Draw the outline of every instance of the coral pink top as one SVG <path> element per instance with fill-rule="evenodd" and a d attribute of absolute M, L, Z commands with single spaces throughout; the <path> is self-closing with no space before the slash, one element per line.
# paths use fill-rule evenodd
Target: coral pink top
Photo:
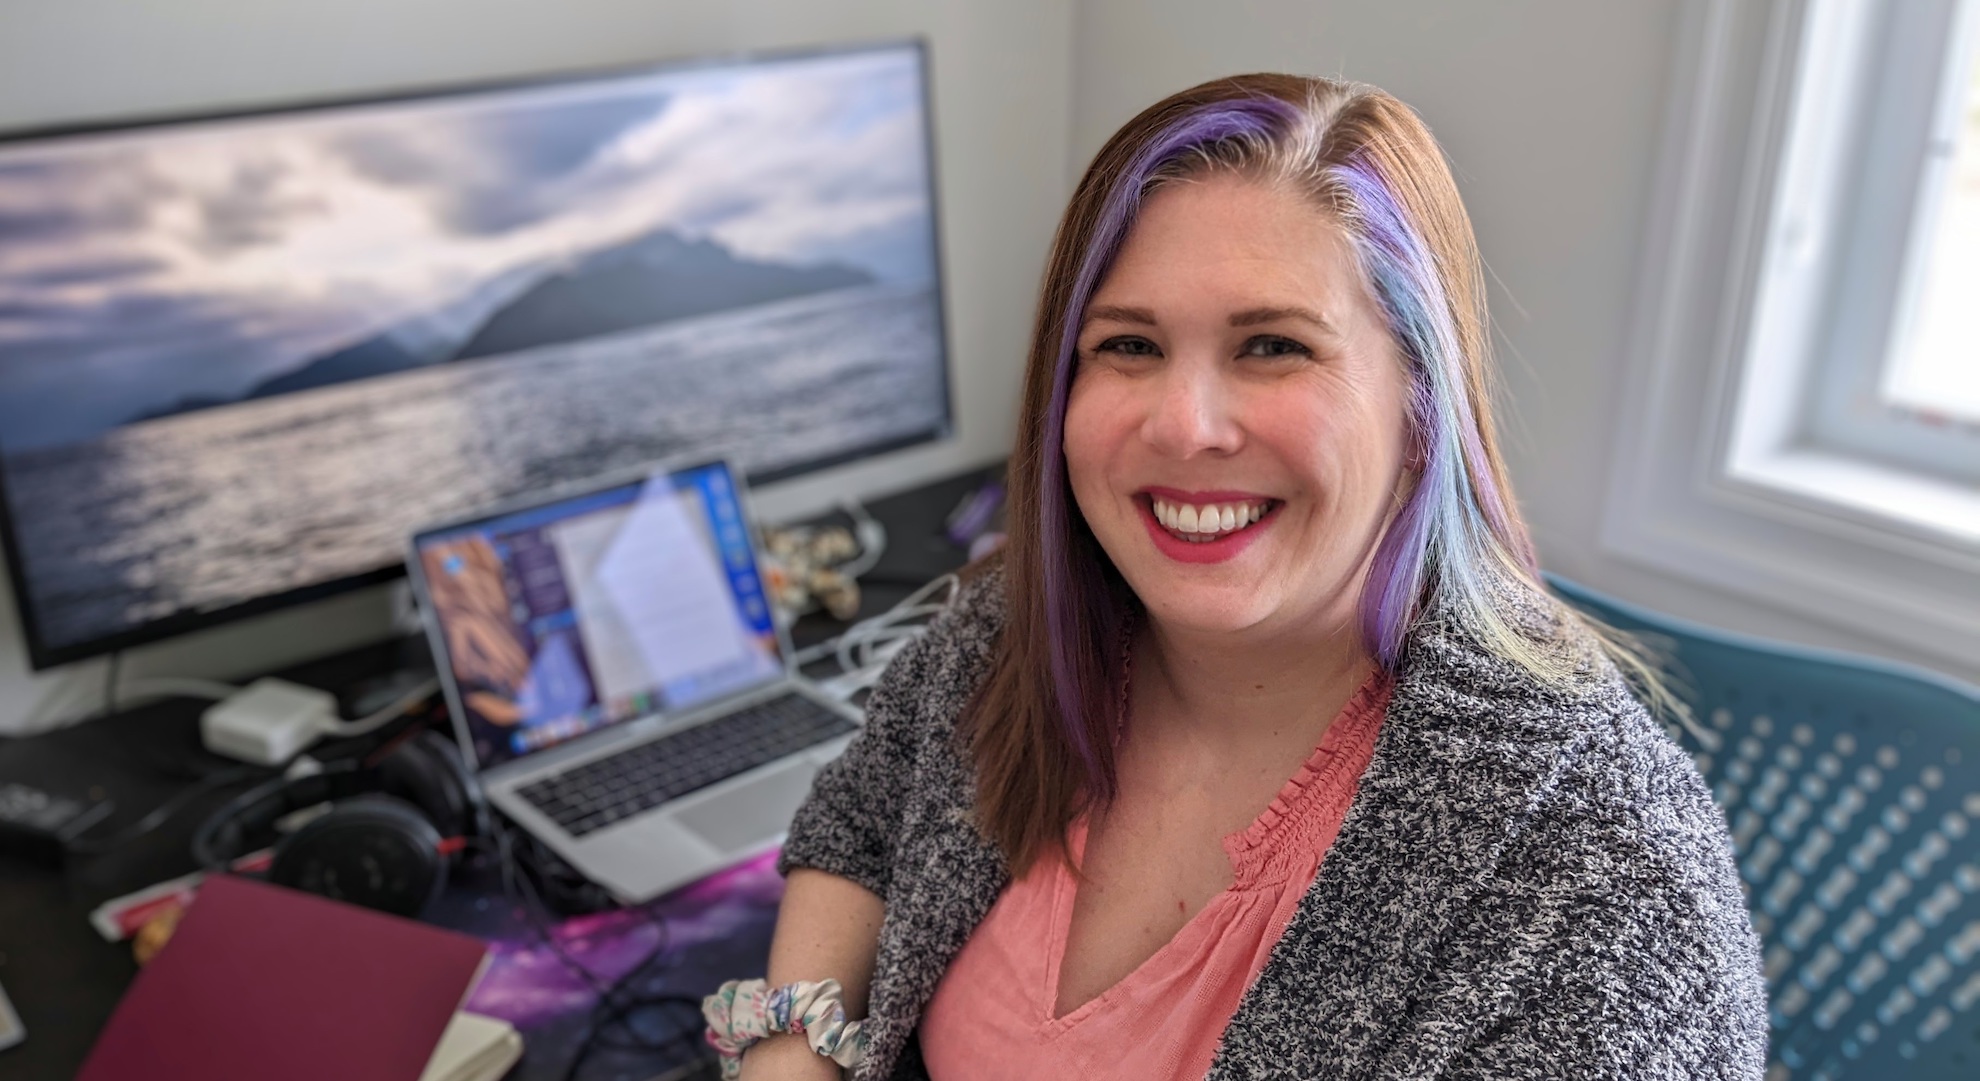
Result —
<path fill-rule="evenodd" d="M 1208 1071 L 1221 1035 L 1311 883 L 1347 812 L 1373 750 L 1392 684 L 1380 673 L 1361 688 L 1330 725 L 1316 750 L 1249 828 L 1222 839 L 1234 873 L 1233 885 L 1210 900 L 1171 940 L 1118 983 L 1063 1017 L 1052 1016 L 1078 881 L 1060 859 L 1043 858 L 1006 890 L 951 964 L 924 1013 L 920 1030 L 922 1053 L 933 1081 L 1096 1077 L 1162 1081 L 1202 1078 Z M 1081 859 L 1085 835 L 1083 819 L 1072 830 L 1073 859 Z"/>

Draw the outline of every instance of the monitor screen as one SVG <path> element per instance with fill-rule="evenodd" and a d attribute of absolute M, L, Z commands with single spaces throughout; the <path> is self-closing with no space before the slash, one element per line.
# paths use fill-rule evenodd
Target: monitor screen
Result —
<path fill-rule="evenodd" d="M 757 483 L 946 435 L 950 422 L 922 51 L 911 44 L 570 78 L 397 99 L 0 141 L 0 485 L 6 549 L 33 663 L 42 667 L 338 591 L 395 574 L 410 529 L 564 484 L 682 456 L 730 458 Z"/>
<path fill-rule="evenodd" d="M 419 535 L 413 547 L 439 662 L 450 675 L 450 705 L 464 722 L 467 741 L 483 769 L 610 725 L 660 712 L 680 712 L 781 676 L 785 664 L 734 480 L 722 463 L 691 468 Z"/>

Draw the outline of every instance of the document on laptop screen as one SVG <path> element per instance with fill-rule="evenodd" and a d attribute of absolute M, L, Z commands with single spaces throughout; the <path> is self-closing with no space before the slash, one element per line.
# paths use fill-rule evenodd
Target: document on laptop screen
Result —
<path fill-rule="evenodd" d="M 601 700 L 626 697 L 714 671 L 749 664 L 753 645 L 736 612 L 726 573 L 687 500 L 695 497 L 692 490 L 677 491 L 663 480 L 647 484 L 637 500 L 623 509 L 584 516 L 556 526 L 556 544 L 562 554 Z"/>

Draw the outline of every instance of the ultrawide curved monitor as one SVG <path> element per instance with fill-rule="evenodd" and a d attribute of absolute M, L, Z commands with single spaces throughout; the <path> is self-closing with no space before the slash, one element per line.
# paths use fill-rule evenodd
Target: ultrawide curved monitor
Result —
<path fill-rule="evenodd" d="M 758 483 L 945 436 L 951 427 L 924 60 L 918 44 L 618 72 L 262 113 L 14 137 L 0 143 L 0 522 L 32 663 L 39 668 L 319 597 L 395 575 L 409 530 L 547 488 L 685 455 L 734 460 Z"/>

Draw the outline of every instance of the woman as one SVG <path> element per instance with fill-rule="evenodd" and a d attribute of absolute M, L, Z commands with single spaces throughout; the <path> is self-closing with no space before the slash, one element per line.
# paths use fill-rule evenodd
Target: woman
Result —
<path fill-rule="evenodd" d="M 930 632 L 896 660 L 871 699 L 865 733 L 818 781 L 783 850 L 789 884 L 771 957 L 772 1030 L 786 1031 L 792 995 L 812 1031 L 754 1042 L 742 1064 L 745 1079 L 834 1077 L 833 1049 L 864 1078 L 1681 1078 L 1760 1077 L 1766 1044 L 1765 990 L 1724 824 L 1693 767 L 1629 695 L 1628 656 L 1546 596 L 1492 436 L 1483 291 L 1470 225 L 1434 140 L 1406 106 L 1370 87 L 1262 74 L 1207 83 L 1149 108 L 1106 144 L 1078 187 L 1049 260 L 1011 471 L 1012 540 Z M 719 1018 L 734 1034 L 761 1030 L 761 1017 Z M 831 1024 L 841 1004 L 858 1035 Z"/>

